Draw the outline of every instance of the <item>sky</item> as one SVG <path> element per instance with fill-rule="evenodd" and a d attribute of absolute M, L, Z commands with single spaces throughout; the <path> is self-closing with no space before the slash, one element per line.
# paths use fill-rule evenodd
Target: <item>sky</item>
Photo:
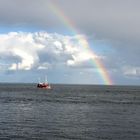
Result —
<path fill-rule="evenodd" d="M 50 83 L 79 84 L 91 84 L 114 85 L 140 85 L 140 15 L 139 0 L 97 0 L 9 0 L 0 0 L 0 82 L 5 82 L 34 83 L 38 82 L 39 77 L 43 82 L 46 75 Z"/>

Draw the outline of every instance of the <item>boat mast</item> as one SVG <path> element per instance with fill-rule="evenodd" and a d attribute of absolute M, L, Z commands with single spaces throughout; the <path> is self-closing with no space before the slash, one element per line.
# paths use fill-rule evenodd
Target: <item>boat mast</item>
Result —
<path fill-rule="evenodd" d="M 40 84 L 40 78 L 39 76 L 38 81 Z"/>
<path fill-rule="evenodd" d="M 47 76 L 45 76 L 45 83 L 48 83 L 47 78 Z"/>

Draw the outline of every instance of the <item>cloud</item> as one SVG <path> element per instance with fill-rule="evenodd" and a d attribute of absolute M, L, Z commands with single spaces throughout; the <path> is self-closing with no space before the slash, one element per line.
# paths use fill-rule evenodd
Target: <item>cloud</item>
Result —
<path fill-rule="evenodd" d="M 115 1 L 111 0 L 106 1 L 102 0 L 64 0 L 42 0 L 38 1 L 34 0 L 11 0 L 13 1 L 5 0 L 0 2 L 0 71 L 10 70 L 7 73 L 12 73 L 17 70 L 20 72 L 23 70 L 30 73 L 33 70 L 40 70 L 44 71 L 57 68 L 64 70 L 66 68 L 71 69 L 76 68 L 80 71 L 84 68 L 91 68 L 94 72 L 92 59 L 100 59 L 108 72 L 112 71 L 112 74 L 115 78 L 120 77 L 119 81 L 128 77 L 139 77 L 139 68 L 140 64 L 139 60 L 140 48 L 140 42 L 139 38 L 140 34 L 140 7 L 139 9 L 140 1 L 136 0 L 135 1 L 127 0 L 119 0 Z M 86 43 L 82 34 L 87 35 L 92 50 L 96 50 L 96 56 L 93 56 L 90 51 L 85 48 Z M 61 13 L 55 13 L 49 6 L 50 3 L 56 4 L 57 9 Z M 71 34 L 75 28 L 80 34 L 80 35 L 71 36 Z M 97 40 L 104 42 L 96 44 Z M 80 44 L 77 39 L 85 45 Z M 48 34 L 46 31 L 53 32 Z M 15 32 L 19 30 L 23 32 Z M 39 32 L 43 30 L 46 32 Z"/>
<path fill-rule="evenodd" d="M 24 26 L 28 27 L 38 26 L 42 29 L 57 30 L 68 30 L 64 23 L 53 12 L 54 11 L 49 8 L 49 4 L 52 3 L 58 5 L 60 11 L 64 12 L 66 16 L 73 21 L 79 30 L 84 31 L 89 34 L 89 33 L 99 38 L 105 38 L 115 40 L 124 40 L 128 42 L 135 42 L 139 43 L 140 29 L 139 31 L 140 19 L 140 14 L 139 16 L 140 11 L 139 7 L 140 1 L 136 0 L 135 1 L 127 0 L 120 0 L 114 1 L 110 0 L 106 1 L 102 0 L 75 0 L 77 1 L 71 0 L 72 1 L 64 0 L 42 0 L 38 1 L 30 0 L 31 1 L 25 0 L 24 1 L 18 0 L 13 0 L 9 2 L 9 0 L 0 1 L 0 25 L 18 26 L 19 27 Z"/>
<path fill-rule="evenodd" d="M 4 64 L 9 65 L 8 69 L 14 70 L 15 69 L 22 69 L 27 70 L 32 68 L 35 63 L 37 63 L 38 59 L 37 51 L 42 47 L 41 44 L 38 44 L 34 42 L 33 37 L 31 33 L 21 33 L 11 32 L 7 34 L 1 34 L 0 37 L 0 43 L 1 47 L 0 50 L 1 60 Z"/>
<path fill-rule="evenodd" d="M 21 70 L 42 69 L 46 69 L 51 68 L 55 66 L 72 66 L 79 67 L 77 66 L 87 67 L 93 57 L 92 53 L 86 48 L 81 45 L 81 42 L 85 41 L 84 40 L 83 35 L 71 36 L 66 36 L 54 33 L 48 34 L 50 33 L 44 32 L 37 32 L 33 33 L 21 32 L 9 32 L 11 33 L 4 34 L 0 34 L 0 52 L 1 58 L 0 60 L 1 64 L 5 65 L 8 70 Z"/>
<path fill-rule="evenodd" d="M 134 77 L 140 77 L 140 67 L 137 67 L 127 66 L 123 68 L 123 71 L 124 75 Z"/>
<path fill-rule="evenodd" d="M 105 38 L 115 40 L 124 40 L 128 42 L 135 42 L 139 43 L 140 29 L 139 31 L 140 19 L 140 14 L 139 16 L 140 11 L 139 7 L 140 1 L 136 0 L 135 1 L 127 0 L 120 0 L 114 1 L 110 0 L 106 1 L 102 0 L 75 0 L 77 1 L 71 0 L 72 1 L 64 0 L 53 0 L 53 2 L 50 0 L 42 0 L 38 1 L 30 0 L 31 1 L 26 0 L 22 1 L 17 0 L 13 0 L 9 2 L 9 0 L 0 1 L 0 25 L 18 26 L 19 27 L 24 26 L 28 27 L 38 26 L 42 29 L 57 30 L 67 30 L 63 22 L 53 12 L 49 7 L 50 3 L 56 4 L 62 10 L 62 14 L 64 12 L 67 17 L 73 21 L 79 30 L 84 31 L 89 34 L 89 33 L 98 37 L 99 38 Z"/>

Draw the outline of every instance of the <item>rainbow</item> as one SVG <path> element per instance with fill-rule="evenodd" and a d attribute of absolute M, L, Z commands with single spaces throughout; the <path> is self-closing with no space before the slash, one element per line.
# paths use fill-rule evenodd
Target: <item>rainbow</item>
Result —
<path fill-rule="evenodd" d="M 85 36 L 82 36 L 82 38 L 77 37 L 77 39 L 80 45 L 85 48 L 91 53 L 92 57 L 92 61 L 93 65 L 97 68 L 98 72 L 98 73 L 103 81 L 104 84 L 107 85 L 113 85 L 113 82 L 104 65 L 101 61 L 101 60 L 97 58 L 95 52 L 92 50 L 91 50 L 88 42 Z M 56 15 L 59 20 L 70 30 L 73 35 L 77 35 L 80 34 L 80 33 L 77 28 L 76 28 L 74 24 L 64 13 L 59 7 L 56 3 L 52 2 L 50 2 L 48 6 L 48 7 L 51 11 L 52 12 Z"/>

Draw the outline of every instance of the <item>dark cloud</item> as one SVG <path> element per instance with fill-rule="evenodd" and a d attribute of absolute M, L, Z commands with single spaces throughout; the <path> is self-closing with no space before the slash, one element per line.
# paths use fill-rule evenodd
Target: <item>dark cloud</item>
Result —
<path fill-rule="evenodd" d="M 49 8 L 49 4 L 52 3 L 56 5 L 64 12 L 66 16 L 70 18 L 77 27 L 81 30 L 91 34 L 95 34 L 98 37 L 103 38 L 107 38 L 120 40 L 131 41 L 135 42 L 136 40 L 139 44 L 140 28 L 139 29 L 140 21 L 140 7 L 139 9 L 140 1 L 138 0 L 133 1 L 129 0 L 110 0 L 106 1 L 102 0 L 75 0 L 77 1 L 71 0 L 72 1 L 66 0 L 39 0 L 41 1 L 35 0 L 10 0 L 12 1 L 6 0 L 0 0 L 0 24 L 9 24 L 14 26 L 18 25 L 18 26 L 22 25 L 23 26 L 34 25 L 39 26 L 45 29 L 55 28 L 55 29 L 59 28 L 59 29 L 63 27 L 63 23 Z"/>

